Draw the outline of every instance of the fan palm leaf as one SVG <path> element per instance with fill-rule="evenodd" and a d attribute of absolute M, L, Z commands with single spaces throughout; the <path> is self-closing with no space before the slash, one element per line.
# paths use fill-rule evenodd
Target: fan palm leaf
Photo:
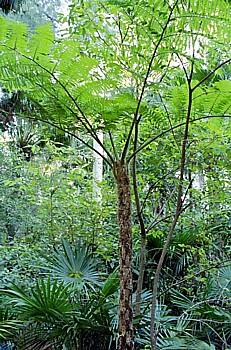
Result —
<path fill-rule="evenodd" d="M 62 283 L 58 283 L 56 279 L 52 284 L 49 278 L 48 280 L 41 280 L 37 282 L 34 288 L 30 293 L 25 291 L 21 288 L 15 285 L 13 285 L 11 289 L 5 290 L 0 291 L 9 297 L 9 303 L 13 304 L 18 311 L 20 316 L 24 319 L 29 320 L 33 320 L 45 322 L 49 322 L 52 320 L 56 321 L 71 310 L 72 308 L 68 298 L 67 288 Z"/>
<path fill-rule="evenodd" d="M 100 284 L 98 272 L 96 268 L 97 264 L 95 259 L 90 255 L 86 246 L 75 246 L 73 249 L 67 240 L 62 239 L 62 252 L 56 248 L 52 258 L 46 258 L 49 262 L 48 271 L 59 280 L 63 281 L 65 283 L 73 285 L 77 289 L 79 290 L 84 289 L 86 293 L 89 286 L 93 290 L 95 286 L 99 286 Z"/>

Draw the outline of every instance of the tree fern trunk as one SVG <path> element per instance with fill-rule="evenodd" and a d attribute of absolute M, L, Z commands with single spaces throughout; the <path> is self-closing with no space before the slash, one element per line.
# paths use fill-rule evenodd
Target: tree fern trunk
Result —
<path fill-rule="evenodd" d="M 132 298 L 132 241 L 131 218 L 131 202 L 130 185 L 128 173 L 126 167 L 122 162 L 118 161 L 115 167 L 115 173 L 117 182 L 118 198 L 118 217 L 120 232 L 120 293 L 119 316 L 119 337 L 118 350 L 131 350 L 134 348 L 133 337 L 133 323 Z"/>

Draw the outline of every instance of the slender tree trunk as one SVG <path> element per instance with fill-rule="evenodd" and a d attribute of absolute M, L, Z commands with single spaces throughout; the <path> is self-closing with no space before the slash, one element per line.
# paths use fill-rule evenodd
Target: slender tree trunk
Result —
<path fill-rule="evenodd" d="M 136 296 L 135 311 L 135 316 L 136 316 L 140 315 L 141 309 L 142 297 L 142 292 L 144 276 L 146 261 L 146 232 L 140 201 L 138 189 L 137 178 L 137 171 L 136 166 L 137 158 L 136 153 L 133 158 L 132 169 L 133 187 L 135 199 L 135 203 L 138 221 L 139 221 L 140 228 L 141 242 L 140 253 L 139 274 L 137 284 Z M 138 118 L 135 123 L 134 144 L 133 151 L 135 153 L 137 149 L 139 130 L 139 123 L 140 119 Z"/>
<path fill-rule="evenodd" d="M 142 298 L 141 298 L 143 286 L 144 276 L 145 269 L 146 263 L 146 235 L 141 235 L 140 257 L 139 272 L 139 274 L 137 284 L 136 297 L 135 316 L 139 316 L 141 312 L 141 308 Z"/>
<path fill-rule="evenodd" d="M 119 314 L 119 335 L 118 350 L 134 350 L 133 333 L 133 321 L 132 298 L 132 290 L 133 286 L 132 275 L 132 241 L 131 218 L 131 199 L 129 178 L 127 169 L 124 163 L 118 160 L 115 165 L 115 174 L 117 182 L 118 198 L 118 217 L 120 232 L 120 291 Z"/>
<path fill-rule="evenodd" d="M 178 187 L 176 208 L 174 217 L 164 245 L 162 251 L 161 256 L 158 263 L 154 277 L 153 284 L 153 290 L 151 310 L 150 334 L 151 342 L 151 350 L 157 350 L 157 335 L 155 331 L 156 311 L 158 290 L 160 275 L 169 246 L 170 246 L 171 240 L 179 218 L 182 212 L 183 202 L 183 197 L 182 199 L 183 191 L 183 185 L 185 168 L 186 160 L 186 153 L 188 140 L 190 120 L 192 105 L 193 98 L 191 86 L 191 76 L 188 82 L 188 107 L 185 126 L 184 134 L 182 142 L 181 152 L 180 167 L 179 183 Z"/>

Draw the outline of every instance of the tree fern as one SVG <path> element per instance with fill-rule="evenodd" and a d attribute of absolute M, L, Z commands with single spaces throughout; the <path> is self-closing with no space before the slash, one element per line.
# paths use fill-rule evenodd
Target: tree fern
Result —
<path fill-rule="evenodd" d="M 101 145 L 107 156 L 102 155 L 113 170 L 118 188 L 120 208 L 119 215 L 125 211 L 128 219 L 125 223 L 121 217 L 120 223 L 121 301 L 120 313 L 121 319 L 120 330 L 127 329 L 126 335 L 121 331 L 119 339 L 132 348 L 132 320 L 131 297 L 132 271 L 132 244 L 130 214 L 131 205 L 128 168 L 129 161 L 136 160 L 135 155 L 160 137 L 173 130 L 171 118 L 178 123 L 174 128 L 186 125 L 183 139 L 181 131 L 178 133 L 182 148 L 180 159 L 181 168 L 180 172 L 176 213 L 166 241 L 154 280 L 151 327 L 153 334 L 159 277 L 161 268 L 178 219 L 182 209 L 182 199 L 184 191 L 184 176 L 187 158 L 190 121 L 209 117 L 214 110 L 217 118 L 218 109 L 212 108 L 211 101 L 199 107 L 197 103 L 200 99 L 197 93 L 214 87 L 206 84 L 210 77 L 224 65 L 230 63 L 229 50 L 225 42 L 230 42 L 230 8 L 227 2 L 211 0 L 208 7 L 205 0 L 189 2 L 183 0 L 174 2 L 170 6 L 165 0 L 149 1 L 124 0 L 100 2 L 77 1 L 73 4 L 70 16 L 72 39 L 68 44 L 70 48 L 75 44 L 76 50 L 71 49 L 62 56 L 65 45 L 59 47 L 61 40 L 54 42 L 50 31 L 46 35 L 44 26 L 32 35 L 28 31 L 22 35 L 22 30 L 17 31 L 17 24 L 11 22 L 4 25 L 6 33 L 1 41 L 2 54 L 0 62 L 0 82 L 10 91 L 22 88 L 37 108 L 35 117 L 61 126 L 75 131 L 79 130 L 91 136 L 100 144 L 97 134 L 97 128 L 113 131 L 122 131 L 118 152 L 114 152 L 113 138 L 110 146 Z M 148 109 L 152 112 L 148 121 L 153 132 L 158 124 L 159 135 L 151 135 L 150 140 L 143 137 L 139 140 L 139 132 L 146 121 L 142 112 Z M 148 103 L 153 84 L 157 86 L 157 94 L 163 93 L 163 98 L 167 106 L 161 110 L 156 104 L 157 98 L 152 104 Z M 195 75 L 198 68 L 205 67 L 209 73 L 197 81 Z M 178 102 L 181 108 L 171 111 L 172 96 L 178 100 L 177 88 L 180 93 Z M 165 123 L 157 124 L 154 117 L 157 109 Z M 226 102 L 217 98 L 219 108 L 224 112 Z M 75 75 L 74 79 L 67 77 L 67 66 Z M 126 191 L 121 191 L 124 186 L 122 179 L 126 179 Z M 184 300 L 184 305 L 193 300 Z M 40 41 L 36 45 L 36 34 Z M 166 131 L 165 126 L 169 124 L 170 128 Z M 171 81 L 176 81 L 174 88 Z"/>
<path fill-rule="evenodd" d="M 79 108 L 81 108 L 95 127 L 104 125 L 105 128 L 112 129 L 122 121 L 129 124 L 136 107 L 136 98 L 133 94 L 126 91 L 122 92 L 120 86 L 126 84 L 128 88 L 132 86 L 132 73 L 128 73 L 127 78 L 121 66 L 119 75 L 110 77 L 110 71 L 120 65 L 109 62 L 99 62 L 94 58 L 82 54 L 78 41 L 74 38 L 64 39 L 54 45 L 54 36 L 51 28 L 47 25 L 37 28 L 32 36 L 24 24 L 1 19 L 3 29 L 1 33 L 2 37 L 1 43 L 2 49 L 0 68 L 2 84 L 10 91 L 19 90 L 25 91 L 29 98 L 33 99 L 43 115 L 57 121 L 57 125 L 69 125 L 74 124 L 84 128 L 84 123 L 80 122 L 82 118 Z M 174 32 L 175 23 L 190 18 L 183 2 L 179 2 L 174 19 L 169 28 L 170 38 Z M 193 11 L 193 22 L 189 22 L 192 27 L 200 26 L 194 18 L 204 18 L 204 4 L 192 3 Z M 222 97 L 218 99 L 216 107 L 219 111 L 227 112 L 227 102 L 229 94 L 227 92 L 227 98 Z M 222 11 L 215 10 L 215 2 L 211 10 L 206 16 L 206 20 L 218 16 Z M 137 10 L 136 16 L 140 16 L 139 21 L 142 21 L 141 2 L 133 5 Z M 182 103 L 179 99 L 180 93 L 176 91 L 177 99 L 176 104 L 181 106 L 181 115 L 183 112 Z M 209 92 L 211 98 L 206 105 L 208 110 L 213 100 L 212 92 Z M 170 39 L 166 31 L 166 44 L 168 47 Z M 187 104 L 187 92 L 185 91 L 184 103 Z M 140 41 L 147 34 L 146 30 L 140 37 Z M 201 99 L 197 99 L 197 105 L 201 104 Z M 100 75 L 103 67 L 104 72 L 102 78 Z M 136 57 L 138 65 L 141 58 Z M 223 12 L 224 21 L 228 20 Z M 152 7 L 147 7 L 152 12 L 153 11 Z M 159 62 L 158 66 L 152 67 L 158 70 Z M 213 93 L 217 94 L 216 87 Z M 129 40 L 130 32 L 126 40 Z M 143 62 L 141 66 L 146 67 Z M 176 110 L 173 114 L 178 114 Z"/>

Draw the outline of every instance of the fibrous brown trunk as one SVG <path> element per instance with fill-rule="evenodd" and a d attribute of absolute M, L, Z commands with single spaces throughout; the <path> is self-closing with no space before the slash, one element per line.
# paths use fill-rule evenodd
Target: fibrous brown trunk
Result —
<path fill-rule="evenodd" d="M 118 161 L 115 165 L 115 174 L 117 182 L 118 198 L 118 217 L 120 232 L 120 238 L 119 242 L 120 246 L 120 292 L 119 315 L 119 335 L 118 350 L 134 350 L 133 333 L 133 321 L 132 298 L 132 290 L 133 286 L 132 275 L 132 241 L 131 218 L 131 199 L 129 178 L 127 169 L 123 162 Z"/>

